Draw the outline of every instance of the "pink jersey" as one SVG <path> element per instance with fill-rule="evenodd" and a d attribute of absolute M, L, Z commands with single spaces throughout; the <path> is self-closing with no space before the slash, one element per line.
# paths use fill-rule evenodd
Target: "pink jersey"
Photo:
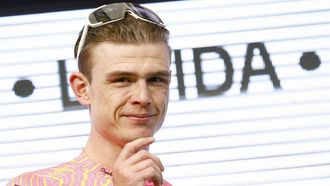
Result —
<path fill-rule="evenodd" d="M 69 162 L 64 163 L 54 167 L 49 168 L 31 172 L 25 173 L 11 180 L 7 184 L 7 186 L 79 186 L 113 186 L 112 182 L 111 171 L 100 164 L 95 162 L 83 151 L 78 157 L 74 159 Z M 145 186 L 153 186 L 153 182 L 146 182 Z M 172 185 L 166 182 L 162 186 L 170 186 Z"/>

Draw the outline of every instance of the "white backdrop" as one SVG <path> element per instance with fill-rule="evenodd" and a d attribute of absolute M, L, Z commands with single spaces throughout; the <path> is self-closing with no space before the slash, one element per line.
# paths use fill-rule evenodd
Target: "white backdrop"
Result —
<path fill-rule="evenodd" d="M 149 4 L 145 5 L 160 14 L 171 33 L 171 45 L 173 50 L 171 97 L 168 114 L 162 129 L 156 136 L 157 141 L 150 150 L 161 158 L 166 168 L 164 176 L 168 181 L 177 186 L 192 185 L 200 186 L 259 185 L 279 186 L 292 185 L 330 186 L 330 4 L 329 0 L 238 0 L 226 1 L 196 0 Z M 77 68 L 73 56 L 73 45 L 87 15 L 90 10 L 78 10 L 52 13 L 7 17 L 0 17 L 0 185 L 4 185 L 8 179 L 24 172 L 51 166 L 71 159 L 79 154 L 86 141 L 90 126 L 87 110 L 76 107 L 72 92 L 64 89 L 68 87 L 60 79 Z"/>

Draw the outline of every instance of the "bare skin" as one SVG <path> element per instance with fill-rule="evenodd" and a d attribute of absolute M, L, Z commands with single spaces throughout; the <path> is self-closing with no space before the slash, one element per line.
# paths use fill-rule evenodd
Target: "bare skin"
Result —
<path fill-rule="evenodd" d="M 79 102 L 89 108 L 91 120 L 91 132 L 85 150 L 92 159 L 113 170 L 113 180 L 115 186 L 144 186 L 146 181 L 151 180 L 155 186 L 161 186 L 163 181 L 162 174 L 164 168 L 159 158 L 147 151 L 149 147 L 154 141 L 153 135 L 160 128 L 164 120 L 167 108 L 170 78 L 170 57 L 167 46 L 163 43 L 143 44 L 139 45 L 121 44 L 117 44 L 104 42 L 96 45 L 93 49 L 92 58 L 94 65 L 92 71 L 92 82 L 89 82 L 85 76 L 78 72 L 74 72 L 70 77 L 70 84 Z"/>
<path fill-rule="evenodd" d="M 154 142 L 154 138 L 140 138 L 136 140 L 125 145 L 120 154 L 114 165 L 113 174 L 115 186 L 131 186 L 135 185 L 140 186 L 144 186 L 146 180 L 151 179 L 156 186 L 160 186 L 163 182 L 162 173 L 165 170 L 159 158 L 154 155 L 143 149 L 144 148 Z"/>

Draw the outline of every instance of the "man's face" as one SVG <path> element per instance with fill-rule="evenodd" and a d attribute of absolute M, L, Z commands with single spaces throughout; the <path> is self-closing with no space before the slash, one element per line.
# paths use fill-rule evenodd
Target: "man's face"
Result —
<path fill-rule="evenodd" d="M 107 140 L 122 146 L 131 141 L 140 137 L 144 137 L 153 136 L 156 131 L 161 127 L 166 113 L 169 96 L 170 70 L 170 57 L 167 46 L 163 43 L 134 45 L 126 44 L 115 44 L 108 42 L 103 42 L 96 45 L 91 52 L 94 65 L 92 71 L 92 80 L 89 91 L 91 119 L 93 131 Z"/>

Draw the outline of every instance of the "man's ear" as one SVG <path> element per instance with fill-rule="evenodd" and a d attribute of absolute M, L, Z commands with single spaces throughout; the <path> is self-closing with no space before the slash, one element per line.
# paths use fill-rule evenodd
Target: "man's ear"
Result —
<path fill-rule="evenodd" d="M 79 72 L 74 72 L 70 75 L 69 82 L 70 80 L 70 85 L 76 97 L 80 104 L 84 106 L 88 106 L 90 103 L 90 84 L 86 77 L 81 73 Z"/>

